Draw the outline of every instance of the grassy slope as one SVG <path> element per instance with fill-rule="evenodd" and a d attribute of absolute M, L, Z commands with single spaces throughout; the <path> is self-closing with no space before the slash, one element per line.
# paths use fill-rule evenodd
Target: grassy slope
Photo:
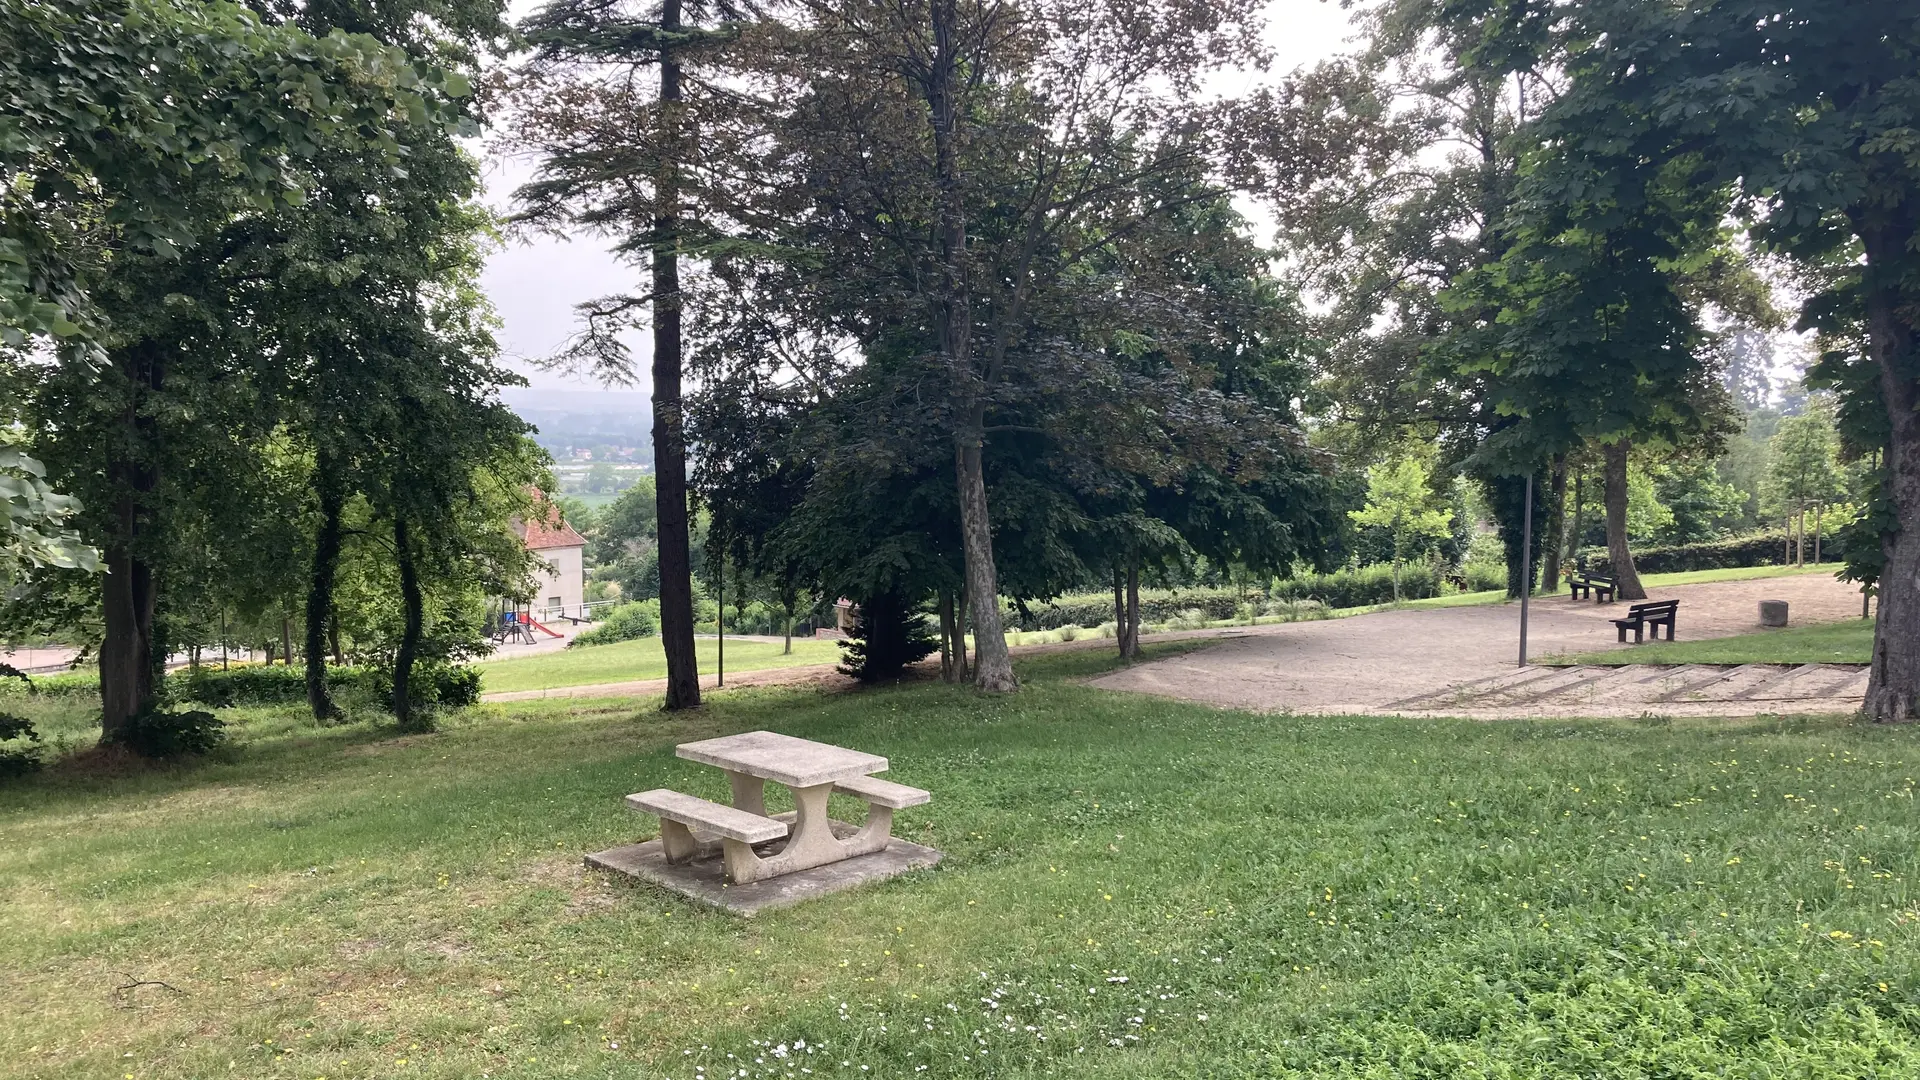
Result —
<path fill-rule="evenodd" d="M 1647 664 L 1741 664 L 1870 663 L 1874 629 L 1873 621 L 1856 619 L 1843 622 L 1762 631 L 1755 633 L 1707 640 L 1647 643 L 1629 649 L 1546 658 L 1541 663 L 1620 666 Z"/>
<path fill-rule="evenodd" d="M 607 645 L 575 647 L 545 655 L 482 663 L 483 688 L 487 693 L 664 678 L 667 670 L 658 636 Z M 727 670 L 742 671 L 790 666 L 837 663 L 842 654 L 833 641 L 795 638 L 792 655 L 782 655 L 782 645 L 729 638 L 726 643 Z M 698 638 L 695 643 L 701 673 L 710 674 L 716 670 L 718 643 L 714 638 Z"/>
<path fill-rule="evenodd" d="M 613 704 L 536 702 L 474 709 L 436 736 L 398 740 L 362 725 L 323 730 L 256 714 L 231 760 L 107 782 L 52 776 L 0 794 L 0 1068 L 15 1077 L 673 1077 L 704 1075 L 902 1077 L 1228 1077 L 1895 1076 L 1920 1072 L 1915 730 L 1821 721 L 1718 723 L 1486 723 L 1263 717 L 1090 690 L 1066 680 L 1108 663 L 1104 653 L 1064 653 L 1023 663 L 1026 691 L 1003 701 L 935 684 L 833 697 L 789 689 L 715 695 L 701 715 L 682 719 Z M 932 789 L 935 803 L 902 814 L 902 831 L 949 853 L 939 870 L 744 922 L 577 870 L 580 853 L 652 832 L 618 797 L 657 784 L 720 798 L 720 774 L 671 757 L 677 740 L 763 726 L 890 755 L 897 779 Z"/>

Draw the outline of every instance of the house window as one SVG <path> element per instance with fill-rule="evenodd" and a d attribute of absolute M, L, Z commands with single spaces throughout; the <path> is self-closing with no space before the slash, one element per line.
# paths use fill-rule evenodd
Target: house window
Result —
<path fill-rule="evenodd" d="M 547 601 L 547 608 L 549 612 L 557 611 L 563 608 L 563 599 L 559 596 L 550 596 Z"/>

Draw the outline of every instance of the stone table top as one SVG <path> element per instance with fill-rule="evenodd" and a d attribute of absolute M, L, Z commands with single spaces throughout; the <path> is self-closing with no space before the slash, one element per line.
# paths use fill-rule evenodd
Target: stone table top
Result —
<path fill-rule="evenodd" d="M 767 731 L 757 731 L 678 745 L 677 757 L 766 779 L 794 788 L 811 787 L 845 780 L 887 770 L 889 761 L 883 757 Z"/>

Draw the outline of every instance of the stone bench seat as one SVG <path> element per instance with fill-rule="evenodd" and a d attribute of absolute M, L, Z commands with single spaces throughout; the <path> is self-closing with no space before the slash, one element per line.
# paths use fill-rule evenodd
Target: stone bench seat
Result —
<path fill-rule="evenodd" d="M 665 823 L 671 821 L 685 827 L 698 827 L 722 838 L 752 845 L 788 836 L 788 824 L 767 817 L 667 789 L 656 789 L 627 796 L 625 802 L 632 809 L 656 815 Z"/>
<path fill-rule="evenodd" d="M 930 801 L 930 792 L 870 776 L 862 776 L 851 779 L 835 782 L 833 786 L 834 791 L 864 799 L 869 804 L 895 810 L 926 804 Z"/>

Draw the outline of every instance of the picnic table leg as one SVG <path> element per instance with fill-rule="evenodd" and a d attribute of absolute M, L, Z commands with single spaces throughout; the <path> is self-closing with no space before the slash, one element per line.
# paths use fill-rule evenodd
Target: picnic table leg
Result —
<path fill-rule="evenodd" d="M 763 816 L 767 816 L 764 800 L 764 789 L 765 781 L 761 778 L 738 772 L 728 770 L 727 774 L 732 792 L 733 806 L 737 809 Z"/>
<path fill-rule="evenodd" d="M 866 821 L 858 833 L 844 841 L 843 845 L 849 857 L 868 854 L 884 850 L 890 843 L 893 808 L 875 803 L 869 803 Z"/>
<path fill-rule="evenodd" d="M 845 846 L 833 835 L 828 817 L 828 800 L 833 784 L 792 788 L 796 810 L 789 841 L 779 854 L 758 860 L 749 877 L 735 877 L 736 881 L 756 880 L 807 869 L 843 860 L 849 856 Z"/>
<path fill-rule="evenodd" d="M 684 823 L 665 818 L 660 819 L 662 848 L 667 863 L 676 865 L 688 862 L 695 856 L 699 846 L 690 829 Z"/>

